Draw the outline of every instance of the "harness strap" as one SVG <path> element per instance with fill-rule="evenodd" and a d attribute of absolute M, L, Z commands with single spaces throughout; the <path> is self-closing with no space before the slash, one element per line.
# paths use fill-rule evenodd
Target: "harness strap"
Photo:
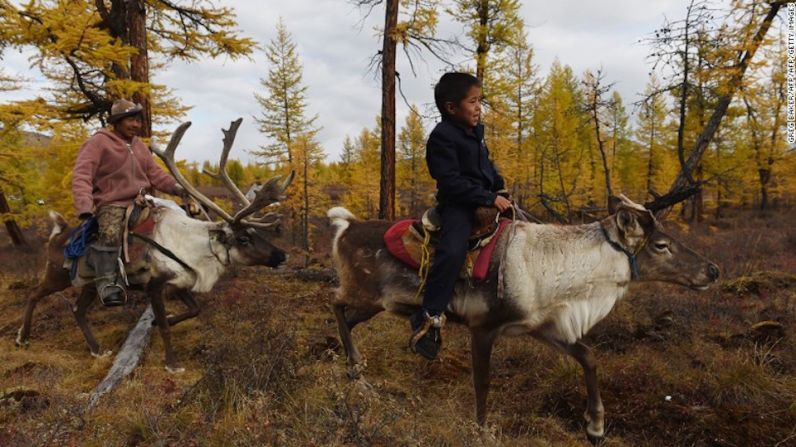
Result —
<path fill-rule="evenodd" d="M 152 239 L 146 236 L 130 231 L 129 230 L 129 235 L 139 239 L 155 247 L 165 255 L 179 264 L 185 269 L 195 274 L 195 270 L 190 266 L 179 258 L 171 251 Z"/>
<path fill-rule="evenodd" d="M 128 234 L 133 234 L 128 231 L 130 223 L 130 219 L 136 206 L 135 202 L 129 204 L 126 209 L 122 228 L 126 230 L 123 232 L 122 251 L 123 259 L 125 263 L 130 263 L 129 252 L 129 245 Z"/>
<path fill-rule="evenodd" d="M 620 245 L 616 242 L 610 239 L 606 229 L 601 225 L 600 227 L 605 238 L 609 245 L 613 248 L 625 254 L 628 258 L 630 266 L 631 272 L 631 280 L 638 279 L 640 275 L 636 256 L 643 248 L 645 244 L 642 244 L 636 253 L 632 253 Z"/>

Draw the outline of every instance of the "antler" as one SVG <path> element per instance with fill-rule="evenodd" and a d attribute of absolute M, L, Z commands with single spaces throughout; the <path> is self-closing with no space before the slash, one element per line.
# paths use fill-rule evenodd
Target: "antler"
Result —
<path fill-rule="evenodd" d="M 285 180 L 280 183 L 281 176 L 275 176 L 268 180 L 256 193 L 254 200 L 234 215 L 232 222 L 233 225 L 240 223 L 252 226 L 268 228 L 272 227 L 278 224 L 278 219 L 267 223 L 262 223 L 265 218 L 275 215 L 271 213 L 258 220 L 250 221 L 243 221 L 244 218 L 271 204 L 282 200 L 284 192 L 294 179 L 295 173 L 293 170 Z"/>
<path fill-rule="evenodd" d="M 644 207 L 648 209 L 657 215 L 663 213 L 666 209 L 670 208 L 676 204 L 685 200 L 698 193 L 701 189 L 704 182 L 696 182 L 695 184 L 686 186 L 668 193 L 662 196 L 656 196 L 655 199 L 644 204 Z"/>
<path fill-rule="evenodd" d="M 232 217 L 214 202 L 202 194 L 192 185 L 186 180 L 177 167 L 174 159 L 175 151 L 188 127 L 190 127 L 191 122 L 185 122 L 178 127 L 172 135 L 165 151 L 161 151 L 153 146 L 152 149 L 155 154 L 164 161 L 170 173 L 181 186 L 193 197 L 203 205 L 217 213 L 225 221 L 232 222 Z"/>
<path fill-rule="evenodd" d="M 193 197 L 203 205 L 217 213 L 221 218 L 233 225 L 244 225 L 265 228 L 273 227 L 279 223 L 278 215 L 274 213 L 269 213 L 262 218 L 253 220 L 244 220 L 245 218 L 263 208 L 282 199 L 282 195 L 294 178 L 295 172 L 291 172 L 287 178 L 280 183 L 281 176 L 276 176 L 270 179 L 257 192 L 254 200 L 250 202 L 230 178 L 226 170 L 228 156 L 238 128 L 242 122 L 240 118 L 232 122 L 228 130 L 221 129 L 224 133 L 223 145 L 219 168 L 220 174 L 208 173 L 212 177 L 221 179 L 224 183 L 245 206 L 232 217 L 217 204 L 202 194 L 184 178 L 178 169 L 174 158 L 176 149 L 184 134 L 191 123 L 187 122 L 180 125 L 172 135 L 165 151 L 161 151 L 153 147 L 153 152 L 161 158 L 176 181 Z M 263 221 L 276 215 L 278 219 L 268 222 Z"/>
<path fill-rule="evenodd" d="M 223 183 L 233 194 L 240 203 L 245 207 L 251 204 L 235 183 L 230 178 L 226 168 L 228 157 L 239 127 L 242 122 L 242 117 L 236 120 L 231 122 L 229 129 L 221 129 L 224 135 L 222 152 L 219 163 L 219 173 L 215 173 L 208 171 L 203 171 L 209 176 L 215 179 L 220 179 Z"/>

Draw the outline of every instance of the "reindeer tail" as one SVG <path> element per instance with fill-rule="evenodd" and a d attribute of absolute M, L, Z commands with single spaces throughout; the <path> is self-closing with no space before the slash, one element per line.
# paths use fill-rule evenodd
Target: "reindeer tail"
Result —
<path fill-rule="evenodd" d="M 336 229 L 332 244 L 332 252 L 334 257 L 336 257 L 338 252 L 337 250 L 338 242 L 341 236 L 349 226 L 351 221 L 357 220 L 353 214 L 345 208 L 341 207 L 334 207 L 328 210 L 327 215 L 330 219 L 331 223 Z"/>
<path fill-rule="evenodd" d="M 60 234 L 70 226 L 68 224 L 62 215 L 52 210 L 50 210 L 48 214 L 53 223 L 53 228 L 50 235 L 49 240 Z"/>
<path fill-rule="evenodd" d="M 350 211 L 345 208 L 341 207 L 334 207 L 328 210 L 327 215 L 331 219 L 331 224 L 337 227 L 347 227 L 349 222 L 357 219 Z"/>

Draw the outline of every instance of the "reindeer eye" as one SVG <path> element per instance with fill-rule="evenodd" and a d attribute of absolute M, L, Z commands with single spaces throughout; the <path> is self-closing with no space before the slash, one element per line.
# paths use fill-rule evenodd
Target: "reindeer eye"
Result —
<path fill-rule="evenodd" d="M 658 250 L 662 251 L 668 248 L 668 243 L 663 241 L 659 241 L 654 243 L 654 247 Z"/>
<path fill-rule="evenodd" d="M 238 236 L 237 239 L 238 243 L 242 245 L 248 245 L 250 242 L 250 237 L 245 235 L 240 235 L 242 236 Z"/>

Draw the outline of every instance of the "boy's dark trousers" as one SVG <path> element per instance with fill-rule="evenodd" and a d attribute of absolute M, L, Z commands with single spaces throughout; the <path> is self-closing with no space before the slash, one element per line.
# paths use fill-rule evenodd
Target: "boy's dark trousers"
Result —
<path fill-rule="evenodd" d="M 467 242 L 471 232 L 474 220 L 474 210 L 472 206 L 453 204 L 439 204 L 437 209 L 441 222 L 441 232 L 427 280 L 427 286 L 424 293 L 422 305 L 423 309 L 431 315 L 439 315 L 444 312 L 451 300 L 455 283 L 464 264 L 468 245 Z"/>

